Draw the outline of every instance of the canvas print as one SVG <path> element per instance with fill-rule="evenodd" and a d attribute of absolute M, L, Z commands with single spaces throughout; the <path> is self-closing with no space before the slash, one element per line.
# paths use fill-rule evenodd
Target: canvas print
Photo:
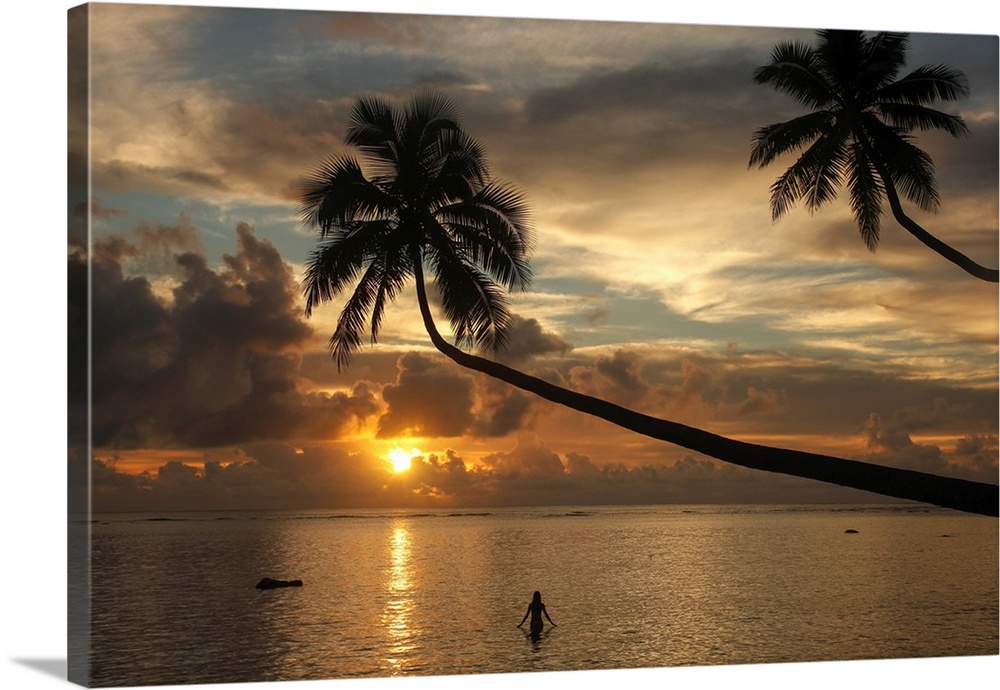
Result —
<path fill-rule="evenodd" d="M 998 654 L 998 36 L 828 28 L 807 29 L 91 3 L 69 11 L 69 676 L 94 687 L 426 676 L 994 655 Z"/>

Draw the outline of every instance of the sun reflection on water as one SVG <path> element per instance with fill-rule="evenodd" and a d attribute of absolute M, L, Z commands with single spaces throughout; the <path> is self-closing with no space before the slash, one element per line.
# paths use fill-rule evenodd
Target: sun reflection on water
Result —
<path fill-rule="evenodd" d="M 389 542 L 389 565 L 386 583 L 386 604 L 382 618 L 383 628 L 388 636 L 385 661 L 390 672 L 394 675 L 405 673 L 416 649 L 415 638 L 411 617 L 414 611 L 414 603 L 412 595 L 413 585 L 411 577 L 411 538 L 410 531 L 405 520 L 395 520 Z"/>

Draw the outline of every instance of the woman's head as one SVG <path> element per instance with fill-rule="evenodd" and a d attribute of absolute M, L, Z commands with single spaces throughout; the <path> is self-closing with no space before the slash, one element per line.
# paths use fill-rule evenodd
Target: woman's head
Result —
<path fill-rule="evenodd" d="M 535 591 L 533 595 L 532 602 L 535 603 L 540 603 L 541 601 L 541 596 L 539 591 Z"/>

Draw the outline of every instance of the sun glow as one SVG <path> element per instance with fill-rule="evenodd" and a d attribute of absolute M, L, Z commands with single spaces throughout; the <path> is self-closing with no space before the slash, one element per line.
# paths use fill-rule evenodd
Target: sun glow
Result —
<path fill-rule="evenodd" d="M 410 469 L 413 458 L 422 454 L 418 449 L 414 448 L 408 451 L 400 447 L 395 447 L 388 452 L 387 456 L 392 465 L 393 471 L 397 473 L 404 472 Z"/>

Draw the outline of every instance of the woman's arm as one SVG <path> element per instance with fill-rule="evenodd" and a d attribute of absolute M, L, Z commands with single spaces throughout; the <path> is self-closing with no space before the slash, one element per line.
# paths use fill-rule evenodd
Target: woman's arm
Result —
<path fill-rule="evenodd" d="M 529 605 L 525 614 L 521 621 L 518 625 L 517 627 L 521 627 L 530 614 L 531 610 L 531 609 L 530 605 Z"/>
<path fill-rule="evenodd" d="M 548 620 L 550 624 L 557 627 L 557 626 L 552 620 L 547 612 L 547 609 L 546 609 L 543 604 L 542 609 L 542 611 Z"/>

